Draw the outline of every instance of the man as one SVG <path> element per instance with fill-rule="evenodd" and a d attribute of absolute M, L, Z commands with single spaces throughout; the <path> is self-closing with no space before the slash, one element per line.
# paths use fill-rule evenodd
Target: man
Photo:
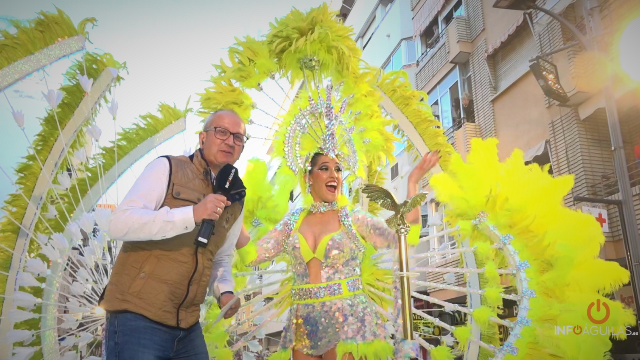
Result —
<path fill-rule="evenodd" d="M 222 308 L 233 299 L 234 282 L 231 273 L 233 252 L 241 232 L 243 213 L 242 200 L 231 203 L 222 195 L 213 194 L 215 175 L 225 164 L 234 164 L 242 152 L 247 138 L 244 122 L 234 111 L 222 110 L 209 115 L 199 136 L 200 148 L 190 156 L 172 156 L 160 157 L 149 164 L 113 214 L 109 230 L 110 237 L 124 242 L 117 259 L 101 305 L 107 312 L 106 359 L 145 360 L 192 359 L 205 360 L 209 358 L 199 321 L 200 307 L 210 287 Z M 202 219 L 213 219 L 216 223 L 215 232 L 206 247 L 197 247 L 194 243 Z M 240 303 L 236 300 L 224 318 L 229 318 L 237 312 Z"/>

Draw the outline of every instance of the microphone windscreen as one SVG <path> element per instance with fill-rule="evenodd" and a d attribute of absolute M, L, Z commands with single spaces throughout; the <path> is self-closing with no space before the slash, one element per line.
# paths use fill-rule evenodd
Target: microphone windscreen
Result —
<path fill-rule="evenodd" d="M 216 176 L 215 188 L 215 192 L 224 195 L 229 195 L 230 192 L 234 190 L 238 183 L 239 177 L 237 168 L 230 164 L 225 164 L 221 169 Z"/>

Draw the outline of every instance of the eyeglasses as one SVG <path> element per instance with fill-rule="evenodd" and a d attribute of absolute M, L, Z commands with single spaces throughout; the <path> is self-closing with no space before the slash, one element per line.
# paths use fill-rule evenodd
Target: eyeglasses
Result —
<path fill-rule="evenodd" d="M 231 136 L 233 136 L 233 142 L 237 145 L 242 146 L 248 141 L 248 137 L 241 133 L 231 133 L 228 129 L 221 127 L 214 127 L 208 128 L 203 130 L 204 132 L 213 131 L 214 135 L 217 139 L 225 141 Z"/>

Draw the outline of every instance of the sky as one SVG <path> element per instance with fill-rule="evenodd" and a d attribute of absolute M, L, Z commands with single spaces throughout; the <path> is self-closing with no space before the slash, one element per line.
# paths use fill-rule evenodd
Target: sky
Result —
<path fill-rule="evenodd" d="M 256 37 L 266 34 L 272 21 L 287 14 L 293 6 L 301 10 L 307 10 L 323 3 L 318 0 L 261 1 L 257 0 L 230 1 L 174 0 L 85 1 L 69 0 L 47 1 L 30 0 L 26 1 L 5 1 L 0 10 L 0 28 L 9 28 L 7 19 L 32 19 L 41 10 L 52 12 L 58 7 L 68 14 L 75 24 L 88 17 L 98 18 L 98 24 L 94 28 L 88 27 L 91 43 L 87 43 L 88 51 L 109 52 L 120 62 L 126 61 L 128 73 L 122 74 L 125 79 L 115 91 L 115 99 L 118 103 L 117 122 L 113 121 L 105 107 L 96 119 L 96 124 L 103 130 L 99 145 L 107 145 L 114 137 L 115 128 L 126 127 L 138 120 L 138 116 L 150 112 L 155 113 L 159 102 L 165 102 L 183 109 L 191 95 L 190 107 L 197 109 L 199 105 L 197 93 L 209 85 L 207 81 L 216 72 L 212 65 L 227 57 L 227 48 L 234 43 L 234 38 L 248 35 Z M 25 112 L 25 131 L 30 141 L 39 130 L 39 118 L 44 117 L 47 105 L 41 93 L 49 88 L 57 90 L 64 80 L 62 75 L 71 64 L 72 59 L 80 58 L 77 54 L 69 58 L 63 59 L 45 68 L 47 76 L 41 71 L 8 88 L 0 98 L 0 150 L 0 165 L 12 179 L 0 173 L 0 201 L 4 201 L 6 195 L 14 191 L 11 180 L 15 180 L 14 167 L 27 152 L 28 141 L 13 120 L 10 107 Z M 119 201 L 149 161 L 161 155 L 180 155 L 189 150 L 193 151 L 197 142 L 196 131 L 201 128 L 200 117 L 191 114 L 187 119 L 187 130 L 157 148 L 142 159 L 122 176 L 118 184 Z M 266 159 L 265 141 L 254 138 L 249 143 L 237 165 L 242 174 L 247 160 L 254 156 Z M 259 94 L 253 98 L 258 106 L 275 115 L 279 109 L 271 100 Z M 267 137 L 267 129 L 254 125 L 248 127 L 248 133 L 254 137 Z M 258 123 L 269 126 L 273 120 L 265 115 L 256 117 Z M 112 203 L 116 201 L 113 189 L 102 202 Z"/>

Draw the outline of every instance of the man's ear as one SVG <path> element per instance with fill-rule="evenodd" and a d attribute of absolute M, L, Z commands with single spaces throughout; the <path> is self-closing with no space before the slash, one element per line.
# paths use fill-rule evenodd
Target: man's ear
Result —
<path fill-rule="evenodd" d="M 200 148 L 203 148 L 205 137 L 204 132 L 201 132 L 199 135 L 199 144 Z"/>

